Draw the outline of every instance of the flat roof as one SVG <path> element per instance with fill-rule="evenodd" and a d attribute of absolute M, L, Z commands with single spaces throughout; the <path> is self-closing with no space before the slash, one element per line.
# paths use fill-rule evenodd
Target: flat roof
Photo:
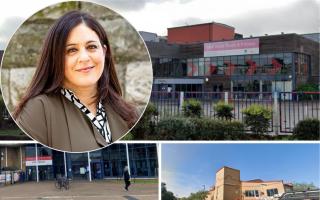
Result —
<path fill-rule="evenodd" d="M 240 171 L 240 170 L 232 168 L 227 166 L 222 166 L 224 167 L 219 168 L 216 172 L 220 171 L 221 169 L 226 168 L 231 169 L 236 171 Z"/>
<path fill-rule="evenodd" d="M 197 24 L 189 25 L 179 26 L 166 28 L 169 29 L 181 28 L 185 27 L 200 26 L 204 25 L 215 24 L 225 26 L 225 27 L 235 29 L 234 27 L 221 23 L 215 22 L 211 22 L 207 23 L 205 23 Z"/>

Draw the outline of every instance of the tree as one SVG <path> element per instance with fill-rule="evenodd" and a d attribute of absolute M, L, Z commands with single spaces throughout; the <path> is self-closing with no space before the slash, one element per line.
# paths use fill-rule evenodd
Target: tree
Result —
<path fill-rule="evenodd" d="M 293 185 L 293 190 L 296 191 L 303 191 L 314 190 L 319 189 L 312 183 L 300 183 L 294 182 Z"/>
<path fill-rule="evenodd" d="M 172 192 L 168 191 L 167 191 L 166 187 L 166 183 L 161 183 L 161 199 L 164 200 L 175 200 L 177 199 Z"/>
<path fill-rule="evenodd" d="M 206 197 L 208 193 L 208 191 L 202 190 L 200 191 L 199 191 L 195 193 L 191 193 L 189 197 L 180 198 L 179 200 L 205 200 Z"/>

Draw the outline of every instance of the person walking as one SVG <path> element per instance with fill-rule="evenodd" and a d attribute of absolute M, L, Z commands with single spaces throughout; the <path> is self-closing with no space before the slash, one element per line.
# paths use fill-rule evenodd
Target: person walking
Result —
<path fill-rule="evenodd" d="M 125 190 L 128 191 L 128 189 L 131 183 L 130 182 L 130 176 L 128 168 L 128 166 L 125 166 L 124 171 L 124 178 L 125 186 Z"/>

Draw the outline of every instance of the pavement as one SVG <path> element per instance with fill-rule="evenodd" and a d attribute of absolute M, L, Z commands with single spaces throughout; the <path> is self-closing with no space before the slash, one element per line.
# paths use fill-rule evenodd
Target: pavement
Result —
<path fill-rule="evenodd" d="M 121 181 L 115 181 L 101 180 L 92 182 L 84 181 L 75 181 L 70 183 L 70 189 L 68 190 L 55 188 L 54 181 L 47 181 L 38 183 L 34 182 L 19 183 L 17 184 L 4 186 L 0 187 L 0 200 L 37 200 L 41 199 L 48 200 L 60 200 L 58 199 L 67 200 L 158 200 L 158 183 L 134 183 L 129 187 L 129 191 L 124 190 L 124 183 Z"/>

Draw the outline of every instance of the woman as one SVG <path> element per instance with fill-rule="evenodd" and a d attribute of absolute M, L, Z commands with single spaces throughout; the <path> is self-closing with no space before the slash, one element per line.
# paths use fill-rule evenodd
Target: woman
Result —
<path fill-rule="evenodd" d="M 103 28 L 94 18 L 87 14 L 79 11 L 71 11 L 59 18 L 51 28 L 45 40 L 40 58 L 35 74 L 25 95 L 16 108 L 13 116 L 20 127 L 33 138 L 41 143 L 59 150 L 78 152 L 96 149 L 105 146 L 121 137 L 134 125 L 138 118 L 135 107 L 124 101 L 116 73 L 111 50 L 106 33 Z"/>

